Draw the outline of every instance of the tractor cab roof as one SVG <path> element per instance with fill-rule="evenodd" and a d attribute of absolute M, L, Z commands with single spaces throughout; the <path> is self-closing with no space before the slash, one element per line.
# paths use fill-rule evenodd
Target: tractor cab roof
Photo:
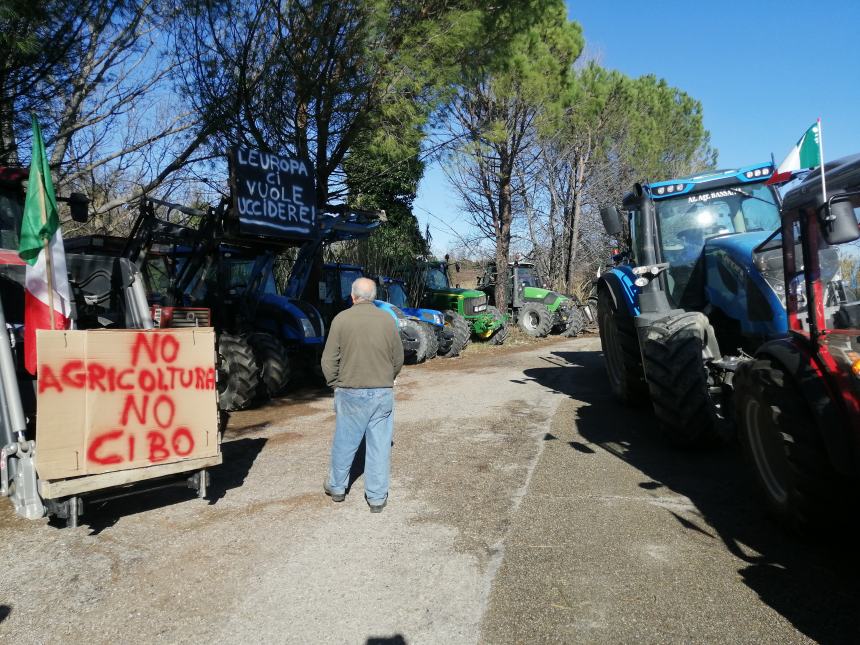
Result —
<path fill-rule="evenodd" d="M 860 190 L 860 153 L 827 162 L 824 166 L 826 188 L 828 198 L 844 193 Z M 822 205 L 821 180 L 821 167 L 811 172 L 796 186 L 787 192 L 783 200 L 783 210 L 788 211 L 804 208 L 817 208 Z M 855 204 L 859 201 L 855 197 Z"/>
<path fill-rule="evenodd" d="M 386 284 L 405 284 L 405 280 L 401 278 L 380 275 L 376 277 L 379 283 Z"/>
<path fill-rule="evenodd" d="M 330 262 L 328 263 L 324 263 L 323 268 L 327 270 L 351 270 L 358 271 L 364 273 L 364 268 L 360 265 L 345 263 Z"/>
<path fill-rule="evenodd" d="M 746 166 L 736 169 L 727 169 L 685 177 L 643 184 L 642 189 L 647 196 L 655 200 L 665 199 L 693 192 L 716 189 L 724 187 L 755 183 L 764 181 L 770 178 L 775 171 L 772 162 L 765 162 Z M 639 201 L 635 193 L 631 192 L 624 196 L 624 206 L 629 209 L 635 206 Z"/>

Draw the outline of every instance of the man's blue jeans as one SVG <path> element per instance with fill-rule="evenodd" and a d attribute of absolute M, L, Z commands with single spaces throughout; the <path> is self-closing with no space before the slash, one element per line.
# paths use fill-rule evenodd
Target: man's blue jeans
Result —
<path fill-rule="evenodd" d="M 380 505 L 386 500 L 389 486 L 390 458 L 393 433 L 393 388 L 336 388 L 334 396 L 336 419 L 336 428 L 332 445 L 328 485 L 332 493 L 341 494 L 345 492 L 353 459 L 362 439 L 366 442 L 364 475 L 365 483 L 365 497 L 370 505 Z"/>

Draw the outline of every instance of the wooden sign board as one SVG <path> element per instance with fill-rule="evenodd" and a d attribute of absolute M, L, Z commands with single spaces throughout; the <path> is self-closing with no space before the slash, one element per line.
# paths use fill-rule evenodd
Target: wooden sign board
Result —
<path fill-rule="evenodd" d="M 123 470 L 217 455 L 219 450 L 214 331 L 210 328 L 139 330 L 37 331 L 38 370 L 36 467 L 40 479 L 51 480 Z"/>
<path fill-rule="evenodd" d="M 309 161 L 237 146 L 232 149 L 229 160 L 234 212 L 238 218 L 240 234 L 281 239 L 303 239 L 312 237 L 316 231 L 318 220 L 312 167 Z"/>

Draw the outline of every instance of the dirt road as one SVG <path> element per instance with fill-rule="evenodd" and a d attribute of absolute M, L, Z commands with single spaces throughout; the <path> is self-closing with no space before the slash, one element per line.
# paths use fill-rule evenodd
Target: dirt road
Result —
<path fill-rule="evenodd" d="M 0 642 L 35 643 L 200 642 L 214 640 L 279 643 L 761 642 L 857 641 L 860 636 L 857 556 L 846 559 L 842 550 L 809 547 L 785 536 L 760 516 L 736 451 L 729 447 L 697 454 L 671 450 L 656 439 L 651 414 L 622 409 L 608 395 L 597 338 L 549 341 L 522 348 L 482 348 L 459 359 L 406 368 L 397 385 L 396 427 L 390 504 L 381 515 L 369 514 L 359 478 L 344 504 L 333 504 L 321 491 L 333 421 L 332 400 L 326 391 L 305 391 L 263 409 L 234 415 L 224 448 L 225 465 L 213 473 L 212 499 L 206 503 L 180 490 L 121 500 L 90 509 L 82 527 L 69 531 L 15 518 L 6 501 L 0 502 Z"/>

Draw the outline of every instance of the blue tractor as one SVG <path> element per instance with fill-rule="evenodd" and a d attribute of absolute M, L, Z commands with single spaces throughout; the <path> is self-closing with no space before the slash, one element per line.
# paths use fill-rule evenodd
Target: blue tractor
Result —
<path fill-rule="evenodd" d="M 436 356 L 439 349 L 439 341 L 440 333 L 444 338 L 444 332 L 437 332 L 437 326 L 444 330 L 444 316 L 439 312 L 406 308 L 400 306 L 406 299 L 397 299 L 397 293 L 385 287 L 378 279 L 378 298 L 373 302 L 377 307 L 388 312 L 397 322 L 406 360 L 411 363 L 420 363 Z M 351 306 L 351 285 L 358 278 L 367 276 L 362 266 L 342 263 L 325 263 L 323 267 L 322 279 L 319 284 L 320 309 L 329 324 L 336 314 Z M 432 323 L 425 321 L 425 317 L 431 319 Z M 393 294 L 396 301 L 389 299 Z"/>
<path fill-rule="evenodd" d="M 454 357 L 458 355 L 468 340 L 468 330 L 464 327 L 463 333 L 458 337 L 457 330 L 450 318 L 438 310 L 409 306 L 406 284 L 402 279 L 385 276 L 378 276 L 376 280 L 381 297 L 386 301 L 398 307 L 405 315 L 419 323 L 424 330 L 428 343 L 425 353 L 428 359 L 436 356 L 447 357 Z"/>
<path fill-rule="evenodd" d="M 625 403 L 636 404 L 649 399 L 666 437 L 679 445 L 695 444 L 730 431 L 732 380 L 737 366 L 762 343 L 787 334 L 780 226 L 779 195 L 768 182 L 775 171 L 770 163 L 635 186 L 624 198 L 621 209 L 611 206 L 600 210 L 607 233 L 626 242 L 623 260 L 600 276 L 598 283 L 598 320 L 611 392 Z"/>

